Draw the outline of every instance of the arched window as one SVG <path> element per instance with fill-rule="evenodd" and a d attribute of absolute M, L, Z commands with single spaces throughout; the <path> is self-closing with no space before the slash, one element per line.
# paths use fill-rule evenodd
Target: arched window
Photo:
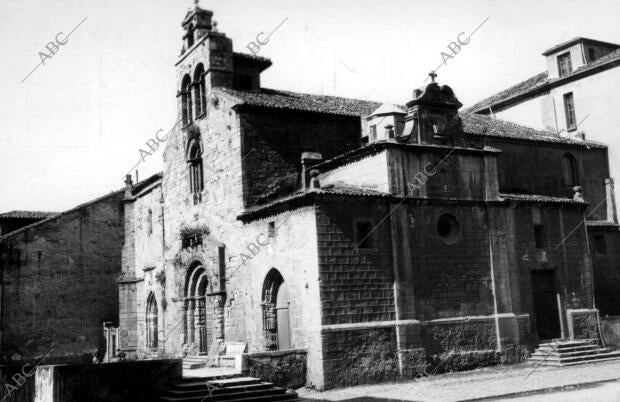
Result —
<path fill-rule="evenodd" d="M 182 81 L 181 95 L 182 99 L 182 118 L 184 126 L 192 122 L 192 106 L 191 79 L 189 75 L 185 75 Z"/>
<path fill-rule="evenodd" d="M 192 194 L 201 193 L 204 189 L 202 151 L 199 139 L 195 138 L 190 141 L 188 148 L 189 179 L 190 177 L 190 190 Z"/>
<path fill-rule="evenodd" d="M 577 162 L 575 158 L 572 154 L 568 153 L 563 156 L 563 181 L 566 188 L 570 191 L 572 190 L 572 187 L 579 185 L 579 179 L 577 166 Z"/>
<path fill-rule="evenodd" d="M 194 100 L 195 104 L 196 118 L 203 116 L 206 112 L 206 89 L 203 64 L 199 64 L 196 68 L 194 75 Z"/>
<path fill-rule="evenodd" d="M 150 349 L 156 349 L 158 346 L 158 311 L 156 299 L 153 293 L 150 293 L 147 299 L 146 318 L 146 347 Z"/>
<path fill-rule="evenodd" d="M 153 232 L 153 213 L 151 209 L 149 209 L 147 213 L 147 231 L 148 235 L 151 235 Z"/>

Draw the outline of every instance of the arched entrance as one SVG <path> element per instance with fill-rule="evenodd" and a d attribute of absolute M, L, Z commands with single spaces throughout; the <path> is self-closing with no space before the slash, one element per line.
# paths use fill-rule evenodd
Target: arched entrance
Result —
<path fill-rule="evenodd" d="M 196 263 L 188 271 L 186 279 L 184 295 L 184 317 L 185 321 L 184 330 L 184 344 L 194 344 L 199 354 L 208 354 L 209 345 L 213 340 L 213 332 L 214 306 L 210 298 L 207 294 L 208 276 L 206 271 L 200 263 Z"/>
<path fill-rule="evenodd" d="M 147 298 L 146 311 L 146 347 L 150 349 L 157 349 L 158 345 L 158 311 L 156 299 L 152 291 Z"/>
<path fill-rule="evenodd" d="M 281 350 L 290 349 L 290 335 L 289 312 L 290 299 L 288 290 L 285 285 L 283 277 L 277 269 L 272 268 L 266 276 L 263 288 L 262 300 L 264 332 L 266 340 L 266 348 L 269 350 Z"/>

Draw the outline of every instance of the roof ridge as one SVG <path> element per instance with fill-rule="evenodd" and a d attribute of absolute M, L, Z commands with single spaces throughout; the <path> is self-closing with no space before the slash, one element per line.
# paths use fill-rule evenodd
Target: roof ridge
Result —
<path fill-rule="evenodd" d="M 504 102 L 516 97 L 525 95 L 547 85 L 552 85 L 559 81 L 570 79 L 575 76 L 597 68 L 608 63 L 612 63 L 620 59 L 620 48 L 619 48 L 603 56 L 574 70 L 570 73 L 561 77 L 551 78 L 548 77 L 548 71 L 544 71 L 527 79 L 485 98 L 478 102 L 466 108 L 465 111 L 469 113 L 475 113 L 483 110 L 493 105 Z M 534 81 L 530 87 L 515 91 L 518 87 L 532 80 Z M 545 81 L 537 82 L 537 77 L 542 78 L 546 76 Z M 509 94 L 514 91 L 516 92 Z"/>
<path fill-rule="evenodd" d="M 489 102 L 494 98 L 505 98 L 503 94 L 511 91 L 522 85 L 523 85 L 533 80 L 536 81 L 536 80 L 544 77 L 546 78 L 545 83 L 549 82 L 548 81 L 548 71 L 543 71 L 538 73 L 511 86 L 493 94 L 464 109 L 463 113 L 464 112 L 470 113 L 475 113 L 477 110 L 485 108 L 496 102 Z M 534 86 L 525 89 L 520 92 L 525 93 L 533 88 Z M 517 95 L 512 95 L 507 98 Z"/>

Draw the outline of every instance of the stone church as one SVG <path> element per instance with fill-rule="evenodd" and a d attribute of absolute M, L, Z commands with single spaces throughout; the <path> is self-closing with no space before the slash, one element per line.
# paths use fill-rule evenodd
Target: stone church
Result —
<path fill-rule="evenodd" d="M 183 18 L 183 48 L 176 65 L 178 117 L 182 122 L 171 134 L 164 151 L 164 172 L 134 185 L 128 176 L 124 198 L 125 238 L 119 287 L 119 348 L 130 356 L 203 356 L 214 361 L 227 344 L 242 343 L 248 352 L 303 350 L 307 353 L 307 384 L 321 389 L 414 375 L 419 368 L 451 358 L 451 369 L 520 360 L 543 339 L 596 337 L 591 318 L 597 314 L 586 220 L 616 223 L 606 145 L 590 141 L 566 138 L 477 114 L 459 114 L 461 104 L 452 89 L 433 80 L 426 87 L 414 90 L 412 99 L 404 106 L 262 88 L 261 73 L 272 65 L 270 59 L 234 52 L 232 40 L 214 27 L 213 13 L 196 6 Z M 592 208 L 593 200 L 603 199 L 602 207 Z M 615 231 L 609 241 L 618 241 Z"/>

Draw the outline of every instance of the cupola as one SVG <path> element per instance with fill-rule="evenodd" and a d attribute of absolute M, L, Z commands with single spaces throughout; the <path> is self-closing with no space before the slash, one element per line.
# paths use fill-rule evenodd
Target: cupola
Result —
<path fill-rule="evenodd" d="M 435 82 L 436 73 L 430 72 L 431 82 L 423 89 L 414 89 L 414 99 L 407 103 L 407 114 L 405 118 L 405 125 L 403 136 L 408 138 L 409 143 L 431 143 L 447 145 L 455 145 L 463 143 L 463 138 L 461 122 L 457 111 L 462 105 L 456 97 L 452 89 L 446 85 L 440 85 Z"/>

